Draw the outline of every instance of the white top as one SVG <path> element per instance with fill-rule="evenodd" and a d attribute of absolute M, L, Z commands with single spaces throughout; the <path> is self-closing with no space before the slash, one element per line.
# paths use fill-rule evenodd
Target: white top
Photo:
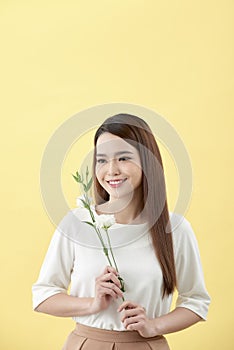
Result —
<path fill-rule="evenodd" d="M 54 233 L 40 271 L 38 279 L 32 286 L 33 300 L 33 309 L 50 296 L 59 293 L 67 293 L 70 284 L 70 295 L 80 297 L 95 297 L 95 278 L 103 272 L 108 263 L 94 229 L 83 221 L 90 221 L 90 216 L 88 210 L 83 208 L 76 208 L 70 210 L 61 221 Z M 135 225 L 120 224 L 116 223 L 109 229 L 109 233 L 115 259 L 121 276 L 125 282 L 125 300 L 130 300 L 141 305 L 146 309 L 146 313 L 149 318 L 155 318 L 169 312 L 172 300 L 172 294 L 162 299 L 161 295 L 163 280 L 160 266 L 153 249 L 147 223 Z M 179 214 L 170 213 L 170 218 L 173 229 L 173 239 L 176 269 L 178 284 L 178 294 L 176 306 L 188 308 L 206 320 L 210 298 L 205 286 L 199 251 L 196 238 L 190 223 Z M 108 309 L 93 315 L 72 317 L 75 321 L 85 325 L 105 329 L 126 331 L 121 321 L 121 314 L 116 311 L 119 305 L 123 302 L 120 297 L 112 302 Z"/>

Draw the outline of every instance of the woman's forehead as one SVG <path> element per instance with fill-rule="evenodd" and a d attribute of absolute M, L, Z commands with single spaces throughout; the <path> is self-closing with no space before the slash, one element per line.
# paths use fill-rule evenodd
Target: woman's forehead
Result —
<path fill-rule="evenodd" d="M 135 153 L 137 152 L 136 148 L 131 145 L 123 139 L 115 135 L 108 133 L 102 133 L 104 134 L 100 135 L 97 141 L 96 147 L 97 155 L 112 155 L 117 153 L 120 154 L 120 152 L 128 152 Z"/>

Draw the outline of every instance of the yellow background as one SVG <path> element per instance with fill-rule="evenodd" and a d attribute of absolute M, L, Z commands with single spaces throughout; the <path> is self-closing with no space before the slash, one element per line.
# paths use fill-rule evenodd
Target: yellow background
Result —
<path fill-rule="evenodd" d="M 1 320 L 1 349 L 49 349 L 60 349 L 74 324 L 71 319 L 59 318 L 33 312 L 31 304 L 31 285 L 36 280 L 40 266 L 55 227 L 47 216 L 41 200 L 39 178 L 41 158 L 46 144 L 53 133 L 66 119 L 80 111 L 96 105 L 114 102 L 125 102 L 144 106 L 161 114 L 174 126 L 186 145 L 192 162 L 194 177 L 193 195 L 186 217 L 192 224 L 198 240 L 207 287 L 212 299 L 207 321 L 177 333 L 166 335 L 172 350 L 232 349 L 234 344 L 233 327 L 233 218 L 233 166 L 231 162 L 234 150 L 233 125 L 234 98 L 233 93 L 233 20 L 234 2 L 225 0 L 189 1 L 185 0 L 171 1 L 106 0 L 94 1 L 32 1 L 4 1 L 0 2 L 1 84 L 1 215 L 1 296 L 0 300 Z M 70 175 L 71 168 L 75 170 L 78 163 L 69 163 L 69 156 L 63 170 L 63 181 L 70 205 L 75 207 L 76 187 Z M 173 203 L 174 189 L 177 185 L 176 172 L 167 170 L 169 203 Z M 170 157 L 166 156 L 165 163 L 170 167 Z"/>

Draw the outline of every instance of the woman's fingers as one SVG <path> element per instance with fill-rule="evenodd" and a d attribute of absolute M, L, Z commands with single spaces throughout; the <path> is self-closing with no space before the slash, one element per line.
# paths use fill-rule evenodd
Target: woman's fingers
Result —
<path fill-rule="evenodd" d="M 119 312 L 123 311 L 123 315 L 121 321 L 124 325 L 126 329 L 132 329 L 134 328 L 131 328 L 134 324 L 141 322 L 143 322 L 147 319 L 146 318 L 145 308 L 140 305 L 137 304 L 130 301 L 124 301 L 117 310 Z M 129 324 L 130 325 L 132 326 L 130 327 Z M 130 328 L 129 328 L 128 328 L 129 325 Z"/>
<path fill-rule="evenodd" d="M 124 301 L 120 306 L 117 311 L 119 311 L 119 312 L 123 310 L 123 316 L 121 320 L 126 330 L 134 330 L 138 331 L 141 336 L 144 337 L 152 337 L 160 333 L 156 333 L 155 329 L 154 320 L 148 318 L 146 314 L 146 311 L 144 307 L 138 304 L 134 303 L 130 301 Z"/>
<path fill-rule="evenodd" d="M 111 272 L 111 273 L 106 274 L 102 276 L 101 276 L 100 280 L 103 281 L 111 281 L 121 288 L 121 284 L 119 280 L 115 274 Z"/>
<path fill-rule="evenodd" d="M 122 297 L 123 295 L 123 294 L 119 288 L 113 283 L 107 282 L 102 282 L 101 284 L 100 282 L 100 287 L 105 288 L 105 290 L 108 289 L 113 291 L 116 297 L 119 297 L 117 296 Z"/>
<path fill-rule="evenodd" d="M 104 282 L 111 281 L 116 284 L 119 288 L 121 288 L 121 284 L 119 279 L 118 278 L 118 274 L 116 270 L 112 267 L 108 266 L 107 265 L 103 273 L 104 274 L 102 274 L 96 278 L 96 282 L 100 282 L 106 281 Z"/>
<path fill-rule="evenodd" d="M 139 323 L 144 321 L 144 318 L 140 315 L 132 317 L 131 317 L 124 320 L 123 324 L 126 329 L 127 329 L 129 325 L 133 326 L 134 324 L 134 326 L 138 324 Z"/>
<path fill-rule="evenodd" d="M 100 289 L 98 295 L 99 293 L 99 297 L 104 297 L 102 296 L 110 295 L 112 297 L 116 299 L 118 296 L 113 289 L 107 288 L 106 288 L 102 286 Z"/>
<path fill-rule="evenodd" d="M 112 299 L 116 299 L 121 296 L 122 298 L 122 291 L 120 290 L 121 286 L 120 282 L 117 276 L 118 276 L 118 272 L 114 268 L 110 266 L 106 266 L 104 270 L 100 275 L 95 278 L 95 295 L 94 299 L 92 303 L 92 308 L 94 312 L 95 313 L 108 308 L 112 300 Z"/>
<path fill-rule="evenodd" d="M 118 276 L 116 269 L 110 266 L 106 266 L 103 273 L 99 276 L 96 279 L 96 289 L 99 296 L 102 296 L 106 294 L 110 295 L 115 298 L 122 297 L 123 295 L 121 289 L 120 291 L 121 285 L 121 284 L 117 276 Z"/>
<path fill-rule="evenodd" d="M 125 310 L 124 314 L 121 320 L 123 323 L 126 319 L 133 318 L 136 316 L 140 316 L 145 315 L 145 311 L 143 307 L 137 307 L 139 308 L 129 309 Z"/>
<path fill-rule="evenodd" d="M 121 284 L 117 276 L 118 274 L 116 270 L 112 267 L 108 266 L 106 266 L 104 271 L 101 275 L 96 278 L 96 288 L 97 296 L 102 298 L 103 296 L 108 295 L 112 296 L 114 298 L 123 297 L 123 292 L 119 289 L 121 288 Z"/>
<path fill-rule="evenodd" d="M 119 307 L 117 310 L 119 312 L 120 312 L 125 309 L 133 309 L 139 306 L 139 305 L 130 301 L 124 301 Z"/>
<path fill-rule="evenodd" d="M 115 268 L 110 266 L 106 266 L 104 270 L 103 274 L 112 273 L 110 272 L 114 273 L 117 277 L 118 273 Z"/>

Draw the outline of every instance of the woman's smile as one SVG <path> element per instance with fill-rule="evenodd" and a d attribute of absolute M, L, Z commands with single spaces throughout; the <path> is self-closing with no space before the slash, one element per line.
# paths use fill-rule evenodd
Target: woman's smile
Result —
<path fill-rule="evenodd" d="M 124 178 L 126 179 L 122 179 L 110 180 L 106 182 L 108 183 L 110 187 L 115 188 L 121 187 L 121 185 L 128 179 Z"/>

